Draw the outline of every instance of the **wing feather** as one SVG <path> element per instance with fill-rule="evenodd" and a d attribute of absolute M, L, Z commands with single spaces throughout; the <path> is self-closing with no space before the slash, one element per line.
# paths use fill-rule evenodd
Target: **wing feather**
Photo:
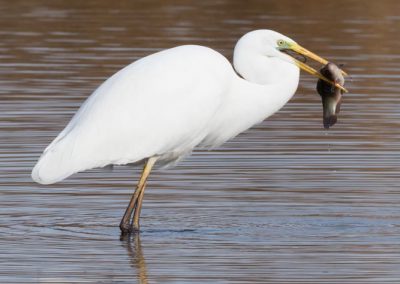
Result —
<path fill-rule="evenodd" d="M 228 61 L 220 54 L 206 47 L 194 46 L 182 46 L 157 53 L 132 63 L 109 78 L 87 99 L 66 127 L 46 149 L 32 172 L 32 178 L 39 183 L 47 184 L 59 181 L 74 173 L 92 168 L 105 166 L 109 164 L 121 164 L 132 163 L 156 155 L 167 161 L 176 159 L 196 146 L 206 136 L 210 123 L 223 102 L 233 71 Z"/>

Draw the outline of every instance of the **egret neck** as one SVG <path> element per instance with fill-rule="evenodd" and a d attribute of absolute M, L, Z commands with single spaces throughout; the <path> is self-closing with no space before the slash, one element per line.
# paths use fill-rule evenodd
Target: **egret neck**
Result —
<path fill-rule="evenodd" d="M 276 57 L 271 57 L 261 54 L 263 53 L 248 52 L 249 49 L 241 48 L 237 46 L 234 53 L 234 68 L 243 78 L 237 77 L 234 81 L 234 87 L 232 89 L 232 96 L 233 94 L 237 103 L 238 99 L 242 102 L 238 104 L 242 109 L 242 116 L 253 116 L 253 121 L 247 121 L 249 125 L 259 122 L 276 112 L 286 104 L 295 93 L 299 84 L 300 69 L 294 64 L 280 59 Z"/>

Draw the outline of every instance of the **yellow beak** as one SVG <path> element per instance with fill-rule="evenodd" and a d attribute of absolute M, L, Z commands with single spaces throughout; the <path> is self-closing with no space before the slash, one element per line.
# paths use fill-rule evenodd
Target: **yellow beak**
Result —
<path fill-rule="evenodd" d="M 294 58 L 293 58 L 295 62 L 296 65 L 303 70 L 323 80 L 344 91 L 344 92 L 348 92 L 347 89 L 342 86 L 341 85 L 330 80 L 324 76 L 319 72 L 313 68 L 298 60 Z M 287 48 L 294 51 L 295 52 L 310 58 L 324 65 L 325 65 L 329 62 L 327 60 L 306 49 L 301 46 L 297 44 L 292 44 Z M 341 72 L 343 76 L 347 76 L 347 73 L 342 70 L 341 71 Z"/>

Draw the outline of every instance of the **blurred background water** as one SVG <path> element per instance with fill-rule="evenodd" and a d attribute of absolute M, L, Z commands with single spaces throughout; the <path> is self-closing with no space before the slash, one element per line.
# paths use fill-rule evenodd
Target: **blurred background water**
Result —
<path fill-rule="evenodd" d="M 0 2 L 0 283 L 50 283 L 54 282 L 129 283 L 400 283 L 400 196 L 399 189 L 400 147 L 399 112 L 400 62 L 398 32 L 400 28 L 400 2 L 395 0 L 361 1 L 272 0 L 268 1 L 121 1 L 89 0 L 85 1 L 16 0 Z M 140 235 L 120 240 L 118 224 L 139 175 L 140 168 L 117 167 L 112 171 L 101 169 L 77 174 L 59 184 L 44 186 L 33 183 L 30 177 L 31 168 L 45 147 L 66 124 L 85 98 L 105 79 L 130 62 L 159 50 L 183 44 L 198 44 L 212 47 L 231 59 L 234 44 L 242 34 L 258 28 L 274 29 L 291 37 L 314 52 L 341 64 L 351 76 L 346 85 L 351 92 L 345 95 L 338 123 L 329 131 L 323 130 L 321 101 L 315 90 L 316 78 L 303 74 L 297 94 L 280 112 L 214 151 L 197 151 L 174 169 L 153 171 L 149 182 L 142 212 L 142 231 Z"/>

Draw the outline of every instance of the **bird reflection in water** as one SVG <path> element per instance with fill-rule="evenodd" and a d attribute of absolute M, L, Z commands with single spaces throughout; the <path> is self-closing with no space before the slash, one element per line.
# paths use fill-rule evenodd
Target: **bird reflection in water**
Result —
<path fill-rule="evenodd" d="M 132 268 L 137 271 L 137 276 L 139 281 L 138 283 L 144 284 L 148 284 L 147 269 L 145 259 L 143 253 L 139 234 L 121 234 L 120 240 L 122 241 L 123 245 L 127 250 L 130 260 Z"/>

